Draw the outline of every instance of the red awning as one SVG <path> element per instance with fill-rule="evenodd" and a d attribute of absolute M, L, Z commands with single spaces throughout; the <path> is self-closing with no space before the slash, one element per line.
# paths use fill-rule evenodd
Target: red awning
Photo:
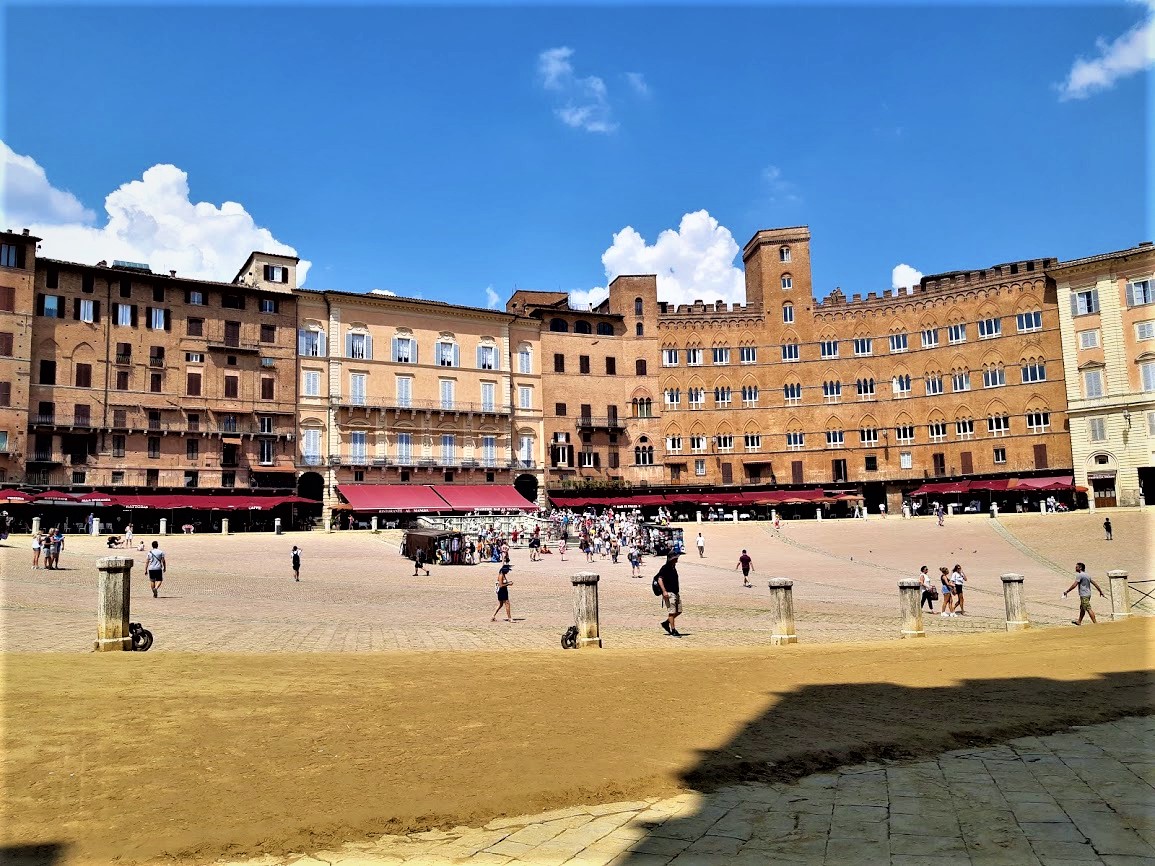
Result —
<path fill-rule="evenodd" d="M 550 495 L 549 499 L 556 507 L 563 508 L 570 508 L 581 507 L 589 504 L 589 499 L 581 497 L 562 497 Z"/>
<path fill-rule="evenodd" d="M 474 484 L 472 485 L 434 485 L 431 489 L 455 511 L 514 509 L 526 511 L 537 510 L 538 506 L 524 498 L 513 486 Z"/>
<path fill-rule="evenodd" d="M 992 480 L 981 480 L 969 482 L 969 491 L 978 491 L 982 490 L 989 491 L 1003 491 L 1007 490 L 1010 483 L 1010 479 L 996 479 Z"/>
<path fill-rule="evenodd" d="M 42 493 L 36 494 L 31 498 L 38 502 L 45 501 L 77 502 L 79 498 L 74 495 L 54 490 L 50 490 Z"/>
<path fill-rule="evenodd" d="M 910 493 L 911 496 L 918 496 L 932 494 L 953 494 L 966 492 L 969 488 L 969 482 L 965 481 L 957 481 L 953 482 L 938 482 L 925 484 Z"/>
<path fill-rule="evenodd" d="M 1052 490 L 1069 489 L 1073 487 L 1073 476 L 1067 475 L 1065 476 L 1055 476 L 1043 478 L 1020 478 L 1015 480 L 1014 489 L 1025 490 Z"/>
<path fill-rule="evenodd" d="M 4 489 L 0 491 L 0 502 L 27 502 L 32 499 L 31 495 L 22 492 L 14 489 Z"/>
<path fill-rule="evenodd" d="M 425 485 L 387 484 L 365 484 L 361 485 L 338 485 L 338 491 L 347 501 L 352 511 L 398 512 L 403 511 L 430 512 L 443 512 L 453 510 L 431 487 Z"/>

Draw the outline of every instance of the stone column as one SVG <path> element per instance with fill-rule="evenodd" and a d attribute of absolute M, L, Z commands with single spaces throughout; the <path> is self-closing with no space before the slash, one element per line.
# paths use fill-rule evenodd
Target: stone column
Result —
<path fill-rule="evenodd" d="M 1128 618 L 1131 614 L 1131 603 L 1127 571 L 1119 570 L 1107 571 L 1110 588 L 1110 594 L 1113 620 L 1120 620 Z"/>
<path fill-rule="evenodd" d="M 772 627 L 771 644 L 778 645 L 798 643 L 798 639 L 796 634 L 792 598 L 792 590 L 793 580 L 784 578 L 771 578 L 768 582 L 771 600 L 771 614 L 773 623 Z"/>
<path fill-rule="evenodd" d="M 166 518 L 161 518 L 159 524 L 159 535 L 164 536 L 168 535 L 168 522 Z"/>
<path fill-rule="evenodd" d="M 378 532 L 378 517 L 375 515 L 371 517 L 371 531 L 375 533 Z"/>
<path fill-rule="evenodd" d="M 229 518 L 222 518 L 221 523 L 221 534 L 228 535 L 230 531 L 229 528 Z"/>
<path fill-rule="evenodd" d="M 276 535 L 282 535 L 282 518 L 278 517 L 274 521 L 274 530 Z"/>
<path fill-rule="evenodd" d="M 41 517 L 37 516 L 32 518 L 32 523 L 31 534 L 35 535 L 40 532 L 41 526 Z"/>
<path fill-rule="evenodd" d="M 1006 613 L 1006 625 L 1007 631 L 1018 631 L 1028 629 L 1030 624 L 1026 610 L 1024 595 L 1024 575 L 1009 572 L 1000 576 L 1003 583 Z"/>
<path fill-rule="evenodd" d="M 579 572 L 570 577 L 574 590 L 574 621 L 578 630 L 577 648 L 601 648 L 598 602 L 598 590 L 599 574 L 590 572 Z"/>
<path fill-rule="evenodd" d="M 129 629 L 131 572 L 134 562 L 132 558 L 113 556 L 98 559 L 98 591 L 97 622 L 98 634 L 94 646 L 95 651 L 131 651 L 132 647 Z"/>
<path fill-rule="evenodd" d="M 900 607 L 902 619 L 902 639 L 926 638 L 923 623 L 921 603 L 922 587 L 919 581 L 915 579 L 903 579 L 898 582 Z"/>

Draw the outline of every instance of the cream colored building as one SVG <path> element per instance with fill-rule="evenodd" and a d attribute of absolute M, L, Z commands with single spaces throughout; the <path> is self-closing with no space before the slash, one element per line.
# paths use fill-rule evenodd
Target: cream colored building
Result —
<path fill-rule="evenodd" d="M 539 322 L 511 313 L 380 294 L 300 290 L 298 296 L 298 401 L 300 493 L 323 498 L 325 522 L 338 501 L 337 486 L 360 484 L 513 484 L 525 498 L 544 503 L 542 402 Z"/>
<path fill-rule="evenodd" d="M 1057 286 L 1075 484 L 1087 487 L 1090 507 L 1138 506 L 1155 496 L 1155 361 L 1155 247 L 1147 241 L 1130 249 L 1063 262 L 1048 271 Z"/>

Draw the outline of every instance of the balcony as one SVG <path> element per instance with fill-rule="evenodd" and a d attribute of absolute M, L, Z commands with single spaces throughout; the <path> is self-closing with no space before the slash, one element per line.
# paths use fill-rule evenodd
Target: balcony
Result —
<path fill-rule="evenodd" d="M 613 431 L 625 430 L 626 424 L 625 420 L 616 416 L 595 416 L 581 415 L 576 420 L 576 426 L 580 429 L 603 429 Z"/>
<path fill-rule="evenodd" d="M 132 361 L 132 354 L 121 354 L 119 353 L 115 355 L 115 364 L 122 365 L 131 365 Z"/>
<path fill-rule="evenodd" d="M 332 399 L 341 408 L 357 408 L 381 410 L 438 412 L 445 413 L 508 415 L 512 413 L 512 405 L 506 404 L 458 401 L 426 400 L 400 400 L 396 398 L 376 399 L 344 395 Z"/>
<path fill-rule="evenodd" d="M 27 463 L 58 464 L 64 464 L 64 455 L 61 453 L 55 453 L 50 450 L 46 451 L 38 450 L 34 450 L 27 458 Z"/>
<path fill-rule="evenodd" d="M 313 454 L 305 454 L 300 459 L 300 464 L 307 466 L 320 466 L 324 464 L 324 461 L 321 455 Z"/>

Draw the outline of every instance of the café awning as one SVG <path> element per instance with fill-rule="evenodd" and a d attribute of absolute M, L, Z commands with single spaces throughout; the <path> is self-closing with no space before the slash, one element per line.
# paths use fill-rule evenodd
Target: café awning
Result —
<path fill-rule="evenodd" d="M 431 490 L 455 511 L 490 510 L 513 509 L 527 511 L 537 510 L 538 506 L 524 498 L 513 486 L 507 485 L 434 485 Z"/>
<path fill-rule="evenodd" d="M 455 510 L 441 498 L 432 487 L 425 485 L 397 484 L 363 484 L 359 485 L 338 485 L 338 493 L 346 499 L 351 511 L 397 512 L 409 511 L 420 512 L 444 512 Z"/>

